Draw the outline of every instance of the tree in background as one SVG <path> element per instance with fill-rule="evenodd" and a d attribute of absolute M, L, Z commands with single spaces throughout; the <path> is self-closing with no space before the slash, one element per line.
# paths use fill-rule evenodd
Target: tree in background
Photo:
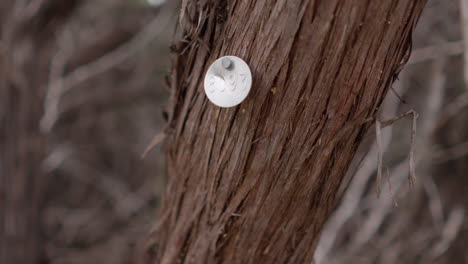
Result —
<path fill-rule="evenodd" d="M 41 258 L 39 214 L 44 196 L 45 175 L 41 168 L 41 163 L 45 156 L 45 136 L 39 131 L 39 121 L 41 117 L 46 90 L 43 84 L 47 82 L 48 71 L 51 61 L 53 48 L 51 44 L 54 34 L 67 19 L 76 6 L 77 1 L 49 1 L 43 6 L 28 4 L 24 1 L 3 1 L 0 5 L 1 40 L 0 45 L 0 151 L 0 263 L 37 263 Z"/>
<path fill-rule="evenodd" d="M 158 113 L 157 104 L 164 100 L 162 89 L 155 89 L 166 66 L 167 45 L 163 42 L 171 35 L 164 31 L 172 12 L 166 11 L 159 15 L 160 8 L 151 8 L 139 1 L 102 1 L 21 0 L 0 2 L 0 263 L 67 263 L 88 259 L 97 262 L 110 258 L 105 247 L 118 245 L 119 239 L 124 238 L 130 243 L 146 232 L 147 228 L 141 223 L 141 233 L 133 232 L 133 226 L 142 222 L 153 207 L 155 183 L 147 184 L 158 169 L 157 162 L 143 167 L 140 157 L 141 151 L 153 132 L 160 126 L 149 113 Z M 133 248 L 126 247 L 111 255 L 111 262 L 130 260 Z M 155 35 L 163 39 L 154 43 Z"/>

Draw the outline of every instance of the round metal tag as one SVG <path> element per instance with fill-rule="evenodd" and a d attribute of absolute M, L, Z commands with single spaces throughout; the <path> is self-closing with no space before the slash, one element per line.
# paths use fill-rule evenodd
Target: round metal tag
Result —
<path fill-rule="evenodd" d="M 210 66 L 205 76 L 204 83 L 205 92 L 209 100 L 214 104 L 221 107 L 232 107 L 241 103 L 247 96 L 251 88 L 252 82 L 252 74 L 246 62 L 239 58 L 234 56 L 226 56 L 218 59 Z"/>

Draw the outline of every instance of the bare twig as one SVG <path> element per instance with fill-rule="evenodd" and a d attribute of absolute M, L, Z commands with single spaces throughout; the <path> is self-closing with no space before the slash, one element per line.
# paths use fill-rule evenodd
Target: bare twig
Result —
<path fill-rule="evenodd" d="M 63 82 L 63 94 L 67 92 L 77 85 L 109 70 L 122 63 L 138 52 L 142 50 L 156 38 L 167 26 L 173 13 L 168 10 L 163 9 L 156 18 L 155 18 L 131 39 L 114 50 L 106 54 L 98 59 L 76 69 L 60 80 L 55 80 L 54 82 Z"/>
<path fill-rule="evenodd" d="M 406 117 L 411 115 L 416 117 L 417 119 L 418 115 L 414 110 L 409 110 L 397 116 L 387 120 L 381 121 L 379 121 L 381 129 L 392 125 L 396 122 Z"/>
<path fill-rule="evenodd" d="M 412 140 L 410 154 L 408 158 L 400 163 L 392 170 L 391 177 L 393 183 L 392 187 L 397 192 L 402 192 L 400 187 L 406 177 L 410 177 L 417 165 L 423 161 L 426 163 L 430 156 L 426 146 L 430 145 L 432 132 L 439 112 L 443 98 L 445 83 L 445 77 L 443 71 L 445 63 L 445 59 L 439 59 L 434 62 L 431 84 L 429 88 L 429 92 L 425 106 L 424 114 L 417 142 L 416 141 L 415 119 L 416 113 L 410 110 L 394 118 L 380 122 L 381 129 L 391 125 L 397 121 L 409 115 L 413 115 L 412 132 Z M 366 199 L 372 205 L 369 212 L 364 222 L 360 224 L 360 227 L 354 235 L 353 241 L 348 243 L 351 247 L 351 252 L 358 249 L 371 238 L 375 235 L 385 220 L 391 212 L 392 204 L 392 199 L 376 200 L 373 195 L 369 195 Z M 416 145 L 421 149 L 426 150 L 416 159 L 414 156 L 414 149 Z M 406 168 L 408 162 L 413 164 L 409 171 Z"/>
<path fill-rule="evenodd" d="M 442 239 L 433 248 L 430 252 L 432 252 L 432 256 L 435 258 L 441 255 L 449 248 L 451 243 L 452 243 L 459 233 L 460 229 L 464 223 L 465 215 L 465 210 L 461 207 L 457 207 L 451 212 L 445 225 L 442 234 Z"/>
<path fill-rule="evenodd" d="M 452 56 L 461 55 L 463 52 L 463 41 L 459 41 L 447 42 L 446 43 L 438 44 L 422 48 L 416 49 L 412 52 L 411 56 L 407 64 L 415 64 L 424 62 L 436 59 L 442 56 Z"/>
<path fill-rule="evenodd" d="M 443 224 L 443 208 L 441 199 L 438 188 L 433 179 L 430 175 L 429 177 L 426 177 L 423 181 L 423 185 L 425 192 L 426 192 L 429 199 L 429 209 L 434 222 L 437 227 L 441 227 Z"/>
<path fill-rule="evenodd" d="M 355 249 L 359 248 L 363 244 L 367 242 L 377 231 L 385 219 L 388 214 L 390 214 L 392 206 L 392 199 L 386 199 L 376 200 L 370 196 L 369 198 L 375 204 L 369 215 L 366 219 L 361 225 L 361 226 L 354 236 L 353 242 L 350 242 L 350 245 Z M 396 190 L 398 190 L 408 174 L 406 164 L 409 160 L 405 160 L 401 162 L 393 169 L 390 177 L 394 182 L 391 186 Z"/>
<path fill-rule="evenodd" d="M 142 208 L 147 202 L 149 198 L 144 196 L 140 193 L 129 190 L 125 184 L 116 177 L 99 171 L 91 166 L 77 159 L 69 159 L 61 168 L 76 180 L 92 186 L 108 197 L 112 204 L 117 216 L 123 219 L 127 218 Z M 85 175 L 99 175 L 96 179 L 91 178 Z"/>
<path fill-rule="evenodd" d="M 57 111 L 61 97 L 79 84 L 88 80 L 96 76 L 104 73 L 127 60 L 146 47 L 166 28 L 170 21 L 173 14 L 172 10 L 174 3 L 170 4 L 166 4 L 164 9 L 160 10 L 159 15 L 135 35 L 132 39 L 118 47 L 114 50 L 97 59 L 74 70 L 65 76 L 50 81 L 49 90 L 52 91 L 49 99 L 45 106 L 44 115 L 41 121 L 41 129 L 45 132 L 50 131 L 58 118 Z"/>
<path fill-rule="evenodd" d="M 380 121 L 377 120 L 375 125 L 376 133 L 376 143 L 378 151 L 377 152 L 377 175 L 376 188 L 377 198 L 378 196 L 379 198 L 381 189 L 380 188 L 382 177 L 382 167 L 383 151 L 382 147 L 381 130 L 381 125 Z"/>
<path fill-rule="evenodd" d="M 350 171 L 347 173 L 354 174 L 353 178 L 345 192 L 339 206 L 327 222 L 327 223 L 322 232 L 315 254 L 314 259 L 317 264 L 327 262 L 327 258 L 337 237 L 345 224 L 357 211 L 366 189 L 367 183 L 375 173 L 378 163 L 375 158 L 380 152 L 375 141 L 370 148 L 369 152 L 365 156 L 362 161 L 361 165 L 356 172 Z M 387 97 L 383 104 L 381 115 L 388 115 L 392 116 L 396 114 L 397 109 L 401 102 L 400 100 L 388 100 L 392 97 Z M 389 145 L 392 138 L 392 126 L 385 131 L 382 131 L 381 144 L 382 150 L 385 150 Z M 399 84 L 398 82 L 399 91 L 402 95 L 405 91 L 405 86 Z"/>
<path fill-rule="evenodd" d="M 49 75 L 49 82 L 44 103 L 44 114 L 40 122 L 41 131 L 46 133 L 49 132 L 53 124 L 58 118 L 59 106 L 59 102 L 63 86 L 62 78 L 61 77 L 63 74 L 67 60 L 73 50 L 73 38 L 69 30 L 66 26 L 62 33 L 57 39 L 58 45 L 58 50 L 53 57 L 50 68 Z M 55 82 L 52 80 L 56 80 Z"/>
<path fill-rule="evenodd" d="M 431 135 L 434 130 L 436 124 L 437 116 L 442 106 L 445 84 L 445 75 L 443 71 L 446 61 L 444 58 L 440 58 L 434 62 L 431 83 L 428 96 L 426 101 L 423 118 L 420 127 L 421 127 L 419 141 L 411 144 L 410 154 L 408 160 L 410 164 L 410 181 L 415 175 L 411 176 L 418 163 L 427 162 L 431 157 L 428 148 L 432 139 Z M 390 200 L 387 199 L 381 202 L 374 201 L 375 207 L 370 214 L 360 230 L 356 235 L 353 244 L 356 249 L 361 245 L 366 242 L 374 235 L 381 225 L 386 217 L 390 212 L 391 204 Z M 404 171 L 405 160 L 393 170 L 391 178 L 395 180 L 394 188 L 398 190 L 401 184 L 402 179 L 409 174 Z M 410 110 L 395 118 L 382 122 L 382 127 L 389 125 L 404 117 L 412 114 L 415 115 L 414 111 Z M 420 149 L 422 154 L 415 161 L 414 152 L 415 144 Z M 414 127 L 417 119 L 413 117 L 412 140 L 415 140 L 416 131 Z"/>
<path fill-rule="evenodd" d="M 439 129 L 443 127 L 446 123 L 447 122 L 453 118 L 466 108 L 467 108 L 468 104 L 468 92 L 465 92 L 457 97 L 451 102 L 446 106 L 444 107 L 444 111 L 439 119 L 436 130 L 437 129 Z"/>
<path fill-rule="evenodd" d="M 53 150 L 46 158 L 42 163 L 42 168 L 48 173 L 49 173 L 60 167 L 63 163 L 65 161 L 69 158 L 73 151 L 70 145 L 68 144 L 63 144 L 54 148 Z"/>
<path fill-rule="evenodd" d="M 388 167 L 386 167 L 387 180 L 388 186 L 388 190 L 393 201 L 396 208 L 398 205 L 398 203 L 397 203 L 395 194 L 393 190 L 393 188 L 390 177 L 390 172 Z"/>
<path fill-rule="evenodd" d="M 467 155 L 468 155 L 468 141 L 461 143 L 449 148 L 445 149 L 439 151 L 434 154 L 434 159 L 435 159 L 437 163 L 441 163 L 461 158 Z"/>
<path fill-rule="evenodd" d="M 153 138 L 150 143 L 142 154 L 141 157 L 142 159 L 145 158 L 148 153 L 155 147 L 159 144 L 165 139 L 166 135 L 164 132 L 163 132 L 156 134 Z"/>
<path fill-rule="evenodd" d="M 24 18 L 22 19 L 28 19 L 30 18 L 39 11 L 45 2 L 45 0 L 33 0 L 27 5 L 24 11 Z"/>
<path fill-rule="evenodd" d="M 409 159 L 410 175 L 410 179 L 409 183 L 411 188 L 413 186 L 415 181 L 416 181 L 416 174 L 415 169 L 416 171 L 415 158 L 416 137 L 417 117 L 418 119 L 418 117 L 417 113 L 413 112 L 412 126 L 411 133 L 411 139 L 410 148 Z"/>
<path fill-rule="evenodd" d="M 378 120 L 376 123 L 376 129 L 377 143 L 380 136 L 380 129 L 389 126 L 407 116 L 412 116 L 411 140 L 410 146 L 409 157 L 409 171 L 410 169 L 409 178 L 409 183 L 411 188 L 413 186 L 416 179 L 415 165 L 415 161 L 414 157 L 415 149 L 416 141 L 415 143 L 416 133 L 417 122 L 418 114 L 414 110 L 410 110 L 392 119 L 380 122 Z M 382 157 L 383 153 L 379 153 L 378 157 L 379 157 L 378 177 L 377 178 L 378 189 L 377 195 L 380 191 L 381 176 L 382 172 Z"/>

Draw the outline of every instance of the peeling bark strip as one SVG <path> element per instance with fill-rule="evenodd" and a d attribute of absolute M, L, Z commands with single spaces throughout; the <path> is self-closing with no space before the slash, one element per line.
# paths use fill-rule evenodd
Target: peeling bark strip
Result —
<path fill-rule="evenodd" d="M 411 33 L 425 4 L 425 0 L 338 1 L 288 0 L 222 1 L 206 0 L 192 1 L 184 0 L 180 24 L 183 37 L 176 41 L 174 66 L 171 85 L 173 94 L 169 115 L 167 158 L 168 186 L 162 202 L 160 223 L 154 234 L 153 263 L 311 263 L 314 249 L 322 226 L 337 202 L 335 195 L 350 162 L 363 136 L 371 124 L 389 86 L 408 56 L 411 42 Z M 243 58 L 251 67 L 254 78 L 251 94 L 240 106 L 228 109 L 221 109 L 211 104 L 204 95 L 202 79 L 209 65 L 217 58 L 224 55 L 234 55 Z"/>

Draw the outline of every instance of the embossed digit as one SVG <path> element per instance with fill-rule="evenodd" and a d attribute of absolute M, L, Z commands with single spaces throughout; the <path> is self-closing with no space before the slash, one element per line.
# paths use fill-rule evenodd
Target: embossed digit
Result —
<path fill-rule="evenodd" d="M 246 79 L 246 74 L 242 73 L 243 74 L 240 74 L 242 82 L 245 83 Z"/>
<path fill-rule="evenodd" d="M 213 76 L 212 76 L 209 81 L 209 89 L 210 93 L 214 93 L 215 92 L 215 88 L 214 86 L 215 80 Z"/>
<path fill-rule="evenodd" d="M 231 91 L 234 91 L 235 90 L 237 85 L 236 83 L 235 76 L 234 74 L 230 74 L 229 77 L 229 83 Z"/>

